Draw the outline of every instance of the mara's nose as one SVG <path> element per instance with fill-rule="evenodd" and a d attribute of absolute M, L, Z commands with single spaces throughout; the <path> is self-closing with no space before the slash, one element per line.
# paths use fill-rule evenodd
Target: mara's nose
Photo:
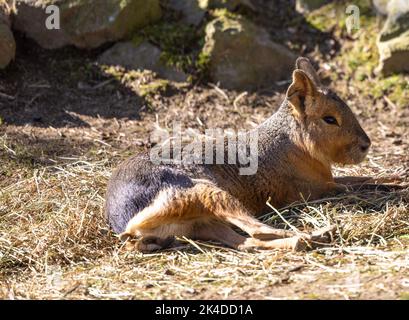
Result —
<path fill-rule="evenodd" d="M 371 144 L 371 142 L 369 138 L 366 139 L 362 142 L 361 142 L 360 146 L 360 150 L 363 152 L 367 152 Z"/>

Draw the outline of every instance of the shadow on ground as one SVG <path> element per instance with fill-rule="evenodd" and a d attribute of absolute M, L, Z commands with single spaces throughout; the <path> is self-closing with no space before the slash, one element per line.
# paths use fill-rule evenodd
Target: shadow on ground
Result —
<path fill-rule="evenodd" d="M 105 74 L 95 63 L 96 57 L 105 48 L 89 51 L 80 50 L 70 47 L 52 51 L 43 49 L 30 40 L 20 34 L 16 34 L 17 48 L 16 59 L 17 63 L 13 63 L 5 70 L 0 72 L 0 118 L 5 124 L 24 125 L 28 124 L 37 127 L 75 127 L 88 126 L 85 120 L 80 119 L 80 115 L 96 117 L 138 119 L 140 110 L 144 105 L 145 101 L 133 91 L 125 87 L 116 79 Z"/>

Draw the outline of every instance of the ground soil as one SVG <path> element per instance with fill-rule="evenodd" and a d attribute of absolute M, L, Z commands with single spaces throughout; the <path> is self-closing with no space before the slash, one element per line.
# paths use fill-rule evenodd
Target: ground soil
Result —
<path fill-rule="evenodd" d="M 368 230 L 345 243 L 339 241 L 331 248 L 300 253 L 278 251 L 241 253 L 211 244 L 185 242 L 180 249 L 148 255 L 125 252 L 102 218 L 106 183 L 114 167 L 130 155 L 150 147 L 150 133 L 156 124 L 170 128 L 173 120 L 179 120 L 184 126 L 203 130 L 207 128 L 251 129 L 276 110 L 283 98 L 288 83 L 274 83 L 254 92 L 245 93 L 223 90 L 212 84 L 201 81 L 185 86 L 172 85 L 166 90 L 142 96 L 135 89 L 140 81 L 148 81 L 152 75 L 143 75 L 131 81 L 123 81 L 105 73 L 95 62 L 98 55 L 104 48 L 92 51 L 83 51 L 71 48 L 50 51 L 42 49 L 21 34 L 17 34 L 17 54 L 15 63 L 0 73 L 0 298 L 61 298 L 65 299 L 122 298 L 184 298 L 205 299 L 209 298 L 272 299 L 280 298 L 335 299 L 409 298 L 409 264 L 408 219 L 408 189 L 393 193 L 357 195 L 345 198 L 351 216 L 362 215 L 365 227 L 381 217 L 395 214 L 395 224 L 400 219 L 399 229 L 388 229 L 376 237 L 380 228 Z M 370 95 L 354 90 L 346 70 L 339 70 L 339 80 L 335 83 L 327 81 L 351 106 L 373 142 L 368 159 L 358 167 L 335 169 L 338 174 L 362 174 L 375 176 L 398 175 L 402 183 L 409 182 L 409 101 L 405 108 L 398 108 L 385 99 L 374 100 Z M 325 43 L 328 36 L 315 32 L 311 39 L 328 46 L 317 52 L 311 44 L 302 49 L 322 65 L 333 62 L 339 39 Z M 343 207 L 335 200 L 319 208 L 325 212 L 337 211 L 342 220 Z M 294 43 L 304 36 L 290 29 Z M 364 201 L 375 205 L 365 207 Z"/>

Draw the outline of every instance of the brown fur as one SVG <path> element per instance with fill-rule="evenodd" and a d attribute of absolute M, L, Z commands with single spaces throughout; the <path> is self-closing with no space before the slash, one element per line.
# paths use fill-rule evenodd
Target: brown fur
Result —
<path fill-rule="evenodd" d="M 331 167 L 332 163 L 355 164 L 364 159 L 371 142 L 347 105 L 331 91 L 322 88 L 315 70 L 306 58 L 298 58 L 293 76 L 293 81 L 287 91 L 287 97 L 279 111 L 257 128 L 259 140 L 258 161 L 259 165 L 257 173 L 251 176 L 238 175 L 238 166 L 229 164 L 215 165 L 184 165 L 153 166 L 146 157 L 137 156 L 129 160 L 114 173 L 108 188 L 107 203 L 107 216 L 115 223 L 125 217 L 122 201 L 129 201 L 128 212 L 132 216 L 121 235 L 122 239 L 138 239 L 132 242 L 136 249 L 144 252 L 160 249 L 171 244 L 173 237 L 180 236 L 203 240 L 215 240 L 233 248 L 244 249 L 257 247 L 266 249 L 279 248 L 299 249 L 316 242 L 326 242 L 331 227 L 311 234 L 275 229 L 260 222 L 255 217 L 267 211 L 266 202 L 268 198 L 276 208 L 301 199 L 316 199 L 328 193 L 343 188 L 332 178 Z M 233 225 L 245 231 L 250 237 L 241 236 L 232 229 Z M 155 197 L 151 196 L 151 184 L 155 184 Z M 342 183 L 349 184 L 346 178 Z"/>

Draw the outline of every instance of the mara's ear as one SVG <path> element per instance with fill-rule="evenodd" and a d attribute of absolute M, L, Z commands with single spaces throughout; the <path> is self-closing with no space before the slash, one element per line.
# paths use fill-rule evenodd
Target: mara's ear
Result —
<path fill-rule="evenodd" d="M 305 98 L 308 96 L 315 97 L 317 94 L 317 87 L 307 74 L 302 70 L 296 69 L 293 73 L 293 78 L 292 82 L 287 91 L 286 96 L 287 99 L 295 109 L 296 113 L 302 115 L 305 111 Z"/>
<path fill-rule="evenodd" d="M 299 69 L 305 72 L 310 78 L 314 83 L 316 87 L 321 87 L 321 83 L 318 75 L 316 71 L 312 65 L 309 59 L 305 57 L 299 57 L 296 61 L 296 69 Z"/>

